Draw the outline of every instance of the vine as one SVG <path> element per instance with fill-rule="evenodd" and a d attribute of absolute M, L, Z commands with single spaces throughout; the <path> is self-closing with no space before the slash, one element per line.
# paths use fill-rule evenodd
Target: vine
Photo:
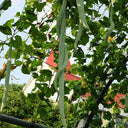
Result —
<path fill-rule="evenodd" d="M 0 110 L 0 114 L 2 114 L 4 107 L 6 103 L 8 94 L 9 86 L 10 70 L 11 70 L 11 60 L 12 46 L 12 41 L 10 41 L 10 46 L 8 55 L 7 66 L 7 70 L 5 78 L 5 89 L 2 101 L 1 109 Z"/>
<path fill-rule="evenodd" d="M 59 109 L 62 122 L 62 123 L 65 128 L 67 128 L 66 119 L 65 121 L 64 105 L 64 71 L 68 63 L 68 55 L 65 44 L 65 33 L 66 29 L 65 16 L 65 10 L 67 2 L 67 0 L 64 0 L 62 4 L 62 8 L 61 9 L 57 20 L 57 24 L 56 29 L 58 36 L 60 40 L 59 45 L 59 52 L 58 57 L 59 55 L 58 71 L 55 77 L 54 84 L 54 85 L 57 90 L 57 77 L 59 80 Z"/>
<path fill-rule="evenodd" d="M 90 29 L 87 23 L 86 18 L 84 14 L 84 1 L 82 0 L 76 0 L 77 4 L 77 6 L 79 13 L 79 28 L 76 39 L 74 45 L 75 49 L 77 49 L 77 45 L 79 40 L 80 40 L 82 34 L 83 28 L 83 27 L 88 30 L 90 31 Z"/>

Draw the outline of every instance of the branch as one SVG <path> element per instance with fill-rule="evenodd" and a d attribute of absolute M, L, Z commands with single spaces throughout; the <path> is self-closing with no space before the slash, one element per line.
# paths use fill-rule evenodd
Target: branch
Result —
<path fill-rule="evenodd" d="M 3 114 L 0 116 L 0 120 L 6 122 L 13 124 L 22 126 L 28 128 L 50 128 L 42 125 L 41 125 L 30 122 L 22 120 L 22 119 L 17 118 Z"/>
<path fill-rule="evenodd" d="M 98 105 L 102 102 L 104 97 L 108 91 L 108 90 L 114 79 L 110 79 L 105 87 L 101 93 L 99 97 L 96 102 L 97 106 Z M 93 117 L 94 117 L 95 114 L 92 112 L 91 113 L 88 117 L 85 125 L 84 128 L 88 128 L 89 126 L 90 121 L 91 122 Z"/>

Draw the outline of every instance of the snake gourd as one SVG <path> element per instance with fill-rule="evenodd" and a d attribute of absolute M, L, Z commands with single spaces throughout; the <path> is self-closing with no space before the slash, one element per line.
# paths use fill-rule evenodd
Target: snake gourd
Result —
<path fill-rule="evenodd" d="M 5 79 L 5 87 L 4 94 L 2 100 L 1 109 L 0 110 L 0 114 L 2 114 L 4 107 L 6 103 L 8 94 L 9 86 L 10 70 L 11 70 L 11 60 L 12 46 L 12 41 L 10 41 L 10 46 L 8 56 L 7 65 L 7 69 Z"/>
<path fill-rule="evenodd" d="M 63 0 L 62 7 L 60 11 L 59 15 L 57 19 L 57 24 L 56 29 L 59 40 L 60 38 L 59 45 L 59 50 L 58 57 L 59 55 L 58 71 L 55 77 L 54 81 L 54 85 L 57 90 L 57 79 L 59 79 L 59 109 L 62 122 L 63 126 L 66 128 L 67 128 L 67 126 L 65 118 L 64 107 L 64 71 L 67 66 L 68 62 L 68 55 L 65 44 L 66 23 L 65 22 L 65 12 L 67 1 L 68 0 Z"/>
<path fill-rule="evenodd" d="M 61 26 L 62 20 L 65 14 L 65 10 L 67 2 L 67 0 L 63 0 L 62 7 L 60 11 L 59 15 L 57 19 L 56 31 L 58 36 L 60 36 L 61 31 L 60 33 L 61 29 L 62 24 Z"/>
<path fill-rule="evenodd" d="M 115 26 L 114 21 L 113 23 L 112 11 L 113 13 L 112 8 L 112 3 L 111 1 L 109 8 L 109 17 L 110 27 L 105 36 L 105 43 L 108 44 L 108 39 L 112 32 Z"/>
<path fill-rule="evenodd" d="M 76 0 L 78 10 L 79 14 L 79 27 L 78 31 L 74 45 L 75 49 L 77 49 L 77 46 L 78 42 L 80 39 L 84 28 L 90 31 L 90 29 L 87 23 L 84 11 L 84 0 Z"/>
<path fill-rule="evenodd" d="M 57 92 L 59 92 L 59 90 L 57 88 L 57 79 L 58 79 L 60 75 L 67 66 L 68 64 L 68 53 L 66 47 L 65 49 L 65 54 L 64 61 L 65 59 L 64 63 L 58 71 L 55 76 L 54 82 L 54 86 Z"/>

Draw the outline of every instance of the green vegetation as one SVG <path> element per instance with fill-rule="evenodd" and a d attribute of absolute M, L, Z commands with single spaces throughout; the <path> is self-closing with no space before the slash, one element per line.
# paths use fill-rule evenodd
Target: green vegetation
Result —
<path fill-rule="evenodd" d="M 60 113 L 65 116 L 67 127 L 74 127 L 76 121 L 83 118 L 86 119 L 85 128 L 91 127 L 102 127 L 102 122 L 101 118 L 93 118 L 98 116 L 99 112 L 98 107 L 100 103 L 106 108 L 114 108 L 114 113 L 106 112 L 103 118 L 108 120 L 108 126 L 114 127 L 114 120 L 120 113 L 118 103 L 113 100 L 117 93 L 119 93 L 127 95 L 128 91 L 128 17 L 128 5 L 126 0 L 85 0 L 81 1 L 77 0 L 68 0 L 63 7 L 63 0 L 48 0 L 45 2 L 41 0 L 37 1 L 38 0 L 26 0 L 25 5 L 22 11 L 16 13 L 17 20 L 13 17 L 2 24 L 0 24 L 0 32 L 4 38 L 0 39 L 0 52 L 3 52 L 5 45 L 9 49 L 5 55 L 6 60 L 10 56 L 11 56 L 13 64 L 17 66 L 21 66 L 21 71 L 25 74 L 33 74 L 33 76 L 36 80 L 35 88 L 39 90 L 35 93 L 33 93 L 26 98 L 23 94 L 21 86 L 12 85 L 9 90 L 4 90 L 6 95 L 8 91 L 8 99 L 3 113 L 17 117 L 22 119 L 52 127 L 63 127 L 62 124 L 65 125 L 64 116 L 60 117 Z M 49 88 L 49 84 L 44 82 L 50 81 L 53 74 L 51 71 L 43 69 L 37 75 L 37 67 L 42 66 L 42 62 L 49 56 L 49 50 L 53 50 L 55 58 L 55 62 L 60 64 L 55 68 L 61 71 L 61 66 L 65 67 L 66 62 L 62 62 L 63 58 L 67 59 L 65 51 L 68 53 L 68 59 L 72 55 L 75 59 L 75 63 L 71 67 L 71 73 L 81 76 L 81 80 L 69 81 L 64 81 L 63 71 L 58 77 L 59 82 L 55 81 L 60 90 L 59 95 L 60 95 L 59 100 L 60 103 L 59 108 L 62 112 L 58 111 L 58 107 L 54 105 L 49 101 L 49 97 L 54 95 L 58 91 L 52 83 L 51 88 Z M 11 5 L 11 0 L 4 0 L 0 5 L 0 17 Z M 73 105 L 72 101 L 76 101 L 81 95 L 85 95 L 86 93 L 90 93 L 89 97 L 84 101 Z M 122 98 L 121 103 L 126 105 L 123 112 L 128 112 L 128 98 L 126 95 L 125 102 Z M 73 88 L 73 93 L 72 100 L 70 102 L 64 94 L 68 94 Z M 5 85 L 8 86 L 9 74 L 11 67 L 7 66 L 8 74 Z M 53 4 L 48 13 L 44 11 L 48 4 Z M 12 46 L 12 53 L 10 55 L 9 50 Z M 41 14 L 41 19 L 38 21 L 39 13 Z M 4 85 L 1 88 L 3 93 Z M 55 52 L 59 50 L 59 55 Z M 112 104 L 107 104 L 109 100 Z M 57 20 L 57 24 L 53 25 Z M 68 29 L 69 32 L 65 34 Z M 60 16 L 62 12 L 63 16 Z M 89 31 L 85 28 L 89 28 Z M 63 103 L 63 98 L 64 100 L 64 106 Z M 1 99 L 2 100 L 2 94 Z"/>

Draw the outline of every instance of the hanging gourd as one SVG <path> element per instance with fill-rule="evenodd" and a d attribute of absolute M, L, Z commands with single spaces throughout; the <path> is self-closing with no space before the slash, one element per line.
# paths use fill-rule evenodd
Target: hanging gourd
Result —
<path fill-rule="evenodd" d="M 8 55 L 7 64 L 7 69 L 5 77 L 5 88 L 3 97 L 0 111 L 0 114 L 2 114 L 4 107 L 6 103 L 8 94 L 9 86 L 9 82 L 11 67 L 11 60 L 12 46 L 12 40 L 10 40 L 10 46 Z"/>
<path fill-rule="evenodd" d="M 75 49 L 77 49 L 77 45 L 79 40 L 80 40 L 83 30 L 85 29 L 90 31 L 90 29 L 87 23 L 84 11 L 84 0 L 76 0 L 78 10 L 79 14 L 79 28 L 76 38 L 74 45 Z"/>
<path fill-rule="evenodd" d="M 67 50 L 65 44 L 65 40 L 66 26 L 65 19 L 66 19 L 65 15 L 65 11 L 67 2 L 67 0 L 63 0 L 62 6 L 57 20 L 57 24 L 56 29 L 59 41 L 59 50 L 58 57 L 59 55 L 58 71 L 55 77 L 54 81 L 54 85 L 59 95 L 59 109 L 62 122 L 63 126 L 66 128 L 67 128 L 66 119 L 65 121 L 64 105 L 64 71 L 67 66 L 68 62 L 68 55 Z M 57 78 L 59 81 L 59 91 L 57 88 Z"/>

